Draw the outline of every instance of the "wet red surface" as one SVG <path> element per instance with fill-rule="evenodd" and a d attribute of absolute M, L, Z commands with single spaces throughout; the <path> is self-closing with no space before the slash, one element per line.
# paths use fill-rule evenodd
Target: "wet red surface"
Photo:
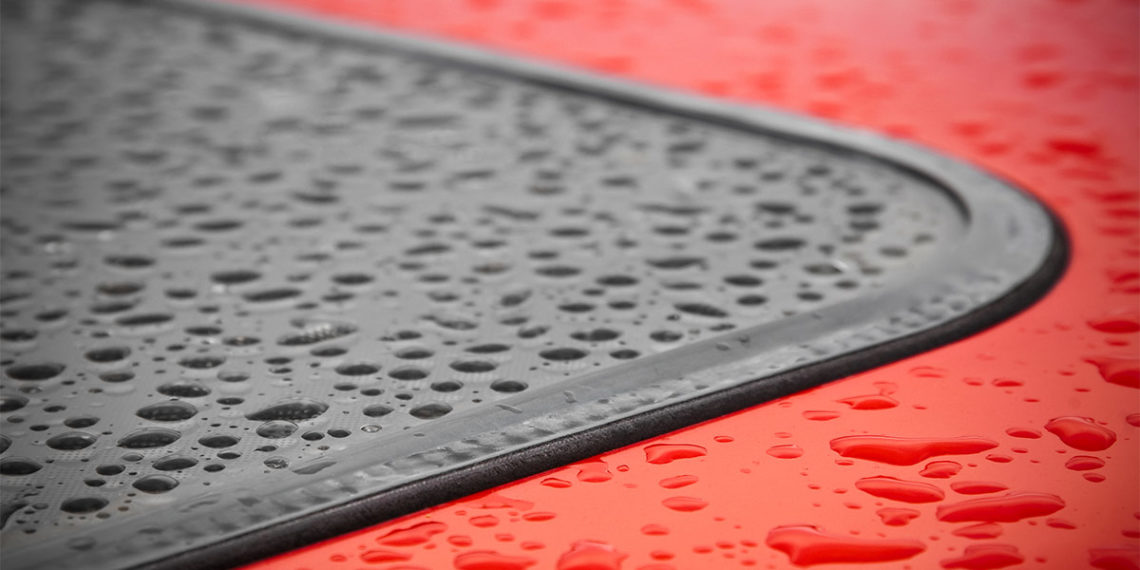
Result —
<path fill-rule="evenodd" d="M 1138 568 L 1140 493 L 1138 489 L 1140 229 L 1138 81 L 1140 4 L 1132 0 L 916 1 L 834 2 L 803 0 L 598 0 L 594 1 L 434 0 L 263 0 L 423 33 L 449 37 L 703 93 L 780 107 L 906 137 L 985 167 L 1030 189 L 1060 213 L 1072 236 L 1074 260 L 1063 280 L 1043 301 L 1006 323 L 954 345 L 529 479 L 264 562 L 262 568 L 658 569 L 801 566 L 848 562 L 893 567 L 998 568 L 1016 564 L 1054 568 Z"/>

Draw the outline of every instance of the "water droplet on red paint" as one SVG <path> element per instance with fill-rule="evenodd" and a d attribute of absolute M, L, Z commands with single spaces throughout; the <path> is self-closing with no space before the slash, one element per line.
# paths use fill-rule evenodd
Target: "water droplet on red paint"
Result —
<path fill-rule="evenodd" d="M 701 498 L 678 496 L 676 497 L 670 497 L 663 500 L 662 504 L 668 508 L 676 511 L 685 512 L 691 512 L 700 510 L 706 507 L 709 503 Z"/>
<path fill-rule="evenodd" d="M 406 553 L 387 550 L 371 550 L 361 553 L 360 557 L 362 561 L 373 564 L 379 564 L 391 562 L 399 562 L 411 559 L 411 555 Z"/>
<path fill-rule="evenodd" d="M 997 387 L 1018 387 L 1024 385 L 1023 381 L 1014 378 L 1000 377 L 1002 378 L 997 378 L 992 381 L 992 384 Z"/>
<path fill-rule="evenodd" d="M 995 538 L 1001 535 L 1003 531 L 1001 526 L 995 523 L 990 523 L 980 523 L 956 529 L 951 533 L 955 535 L 972 539 L 990 539 Z"/>
<path fill-rule="evenodd" d="M 499 523 L 499 519 L 493 515 L 480 515 L 469 518 L 469 522 L 474 526 L 484 528 L 495 526 Z"/>
<path fill-rule="evenodd" d="M 1109 315 L 1097 319 L 1089 320 L 1087 324 L 1095 330 L 1106 333 L 1115 334 L 1123 334 L 1132 333 L 1140 331 L 1140 318 L 1132 315 Z"/>
<path fill-rule="evenodd" d="M 908 559 L 925 550 L 925 545 L 917 540 L 903 539 L 867 539 L 826 533 L 813 526 L 807 525 L 793 525 L 774 528 L 768 534 L 766 541 L 767 545 L 788 555 L 791 563 L 802 566 L 829 563 L 854 562 L 881 562 Z"/>
<path fill-rule="evenodd" d="M 1102 570 L 1134 570 L 1140 567 L 1140 551 L 1135 548 L 1093 548 L 1088 550 L 1089 556 L 1089 562 L 1092 567 Z"/>
<path fill-rule="evenodd" d="M 898 465 L 913 465 L 934 456 L 972 454 L 998 447 L 997 442 L 979 437 L 935 438 L 912 438 L 877 435 L 870 436 L 846 436 L 831 440 L 830 445 L 832 449 L 844 457 L 851 457 Z"/>
<path fill-rule="evenodd" d="M 601 461 L 592 461 L 579 464 L 580 468 L 577 475 L 578 480 L 585 482 L 596 483 L 605 482 L 611 480 L 613 476 L 609 470 L 607 464 Z"/>
<path fill-rule="evenodd" d="M 997 497 L 988 497 L 968 500 L 954 504 L 939 506 L 937 510 L 937 519 L 947 522 L 977 521 L 982 522 L 1014 522 L 1027 518 L 1049 515 L 1063 508 L 1065 504 L 1063 500 L 1053 494 L 1026 492 L 1024 493 L 1012 493 Z"/>
<path fill-rule="evenodd" d="M 1103 482 L 1106 478 L 1105 476 L 1099 473 L 1094 473 L 1090 472 L 1088 473 L 1083 473 L 1082 476 L 1085 479 L 1091 482 L 1098 483 Z"/>
<path fill-rule="evenodd" d="M 1069 469 L 1077 471 L 1083 471 L 1101 468 L 1106 464 L 1102 459 L 1090 456 L 1074 456 L 1065 463 L 1065 466 Z"/>
<path fill-rule="evenodd" d="M 1037 439 L 1041 437 L 1041 432 L 1037 430 L 1029 428 L 1014 427 L 1012 428 L 1008 428 L 1005 432 L 1008 436 L 1027 439 Z"/>
<path fill-rule="evenodd" d="M 541 485 L 554 488 L 566 488 L 571 487 L 571 483 L 562 479 L 552 477 L 544 479 L 540 482 Z"/>
<path fill-rule="evenodd" d="M 1012 461 L 1012 457 L 1004 454 L 992 453 L 994 454 L 988 454 L 984 457 L 988 460 L 997 463 L 1008 463 Z"/>
<path fill-rule="evenodd" d="M 888 507 L 878 509 L 876 513 L 884 524 L 890 526 L 904 526 L 921 514 L 918 510 L 906 508 L 892 508 Z"/>
<path fill-rule="evenodd" d="M 478 509 L 508 509 L 527 510 L 533 508 L 534 502 L 510 498 L 497 493 L 489 493 L 479 499 Z"/>
<path fill-rule="evenodd" d="M 949 478 L 957 474 L 962 468 L 962 464 L 952 461 L 934 461 L 926 465 L 920 472 L 920 476 L 931 478 Z"/>
<path fill-rule="evenodd" d="M 898 401 L 886 395 L 880 394 L 857 396 L 837 400 L 840 403 L 846 404 L 855 410 L 877 410 L 893 408 L 898 406 Z"/>
<path fill-rule="evenodd" d="M 666 478 L 659 481 L 659 485 L 664 488 L 671 489 L 679 488 L 690 485 L 697 482 L 698 478 L 692 475 L 681 475 L 679 476 Z"/>
<path fill-rule="evenodd" d="M 647 462 L 653 464 L 667 464 L 677 460 L 704 456 L 708 453 L 705 448 L 697 445 L 685 444 L 655 444 L 647 446 L 644 450 Z"/>
<path fill-rule="evenodd" d="M 570 550 L 561 555 L 556 566 L 557 570 L 619 570 L 621 563 L 628 555 L 618 551 L 608 544 L 593 541 L 583 540 L 573 544 Z"/>
<path fill-rule="evenodd" d="M 1007 486 L 1001 483 L 985 481 L 962 481 L 951 484 L 951 489 L 958 493 L 971 495 L 992 493 L 1007 490 Z"/>
<path fill-rule="evenodd" d="M 658 524 L 647 524 L 641 528 L 641 533 L 652 536 L 666 535 L 669 534 L 668 528 L 662 525 Z"/>
<path fill-rule="evenodd" d="M 792 444 L 785 444 L 770 447 L 765 451 L 769 455 L 781 459 L 794 459 L 802 456 L 804 452 L 798 445 Z"/>
<path fill-rule="evenodd" d="M 1069 529 L 1073 529 L 1077 528 L 1075 524 L 1067 520 L 1058 518 L 1050 518 L 1046 520 L 1046 525 L 1053 528 Z"/>
<path fill-rule="evenodd" d="M 908 481 L 886 476 L 876 476 L 859 479 L 855 483 L 855 487 L 873 496 L 911 503 L 921 503 L 941 501 L 944 497 L 944 493 L 938 488 L 928 483 L 913 481 Z"/>
<path fill-rule="evenodd" d="M 736 440 L 731 436 L 727 436 L 721 435 L 723 436 L 716 436 L 713 438 L 715 442 L 722 443 L 730 443 Z"/>
<path fill-rule="evenodd" d="M 539 522 L 551 520 L 556 517 L 555 513 L 549 512 L 535 512 L 524 514 L 522 517 L 524 520 L 532 522 Z"/>
<path fill-rule="evenodd" d="M 493 551 L 473 551 L 458 555 L 454 561 L 454 567 L 458 570 L 522 570 L 535 564 L 536 560 L 527 557 L 509 556 Z"/>
<path fill-rule="evenodd" d="M 455 546 L 464 547 L 469 546 L 473 544 L 473 540 L 470 536 L 462 535 L 453 535 L 448 537 L 447 541 L 451 544 Z"/>
<path fill-rule="evenodd" d="M 1129 414 L 1126 418 L 1127 423 L 1133 426 L 1140 427 L 1140 413 Z"/>
<path fill-rule="evenodd" d="M 1050 420 L 1045 427 L 1048 431 L 1058 436 L 1066 445 L 1084 451 L 1102 451 L 1111 446 L 1116 441 L 1116 434 L 1110 430 L 1093 422 L 1090 418 L 1071 416 L 1065 416 Z"/>
<path fill-rule="evenodd" d="M 1102 378 L 1110 383 L 1132 388 L 1140 388 L 1140 359 L 1132 358 L 1102 357 L 1086 357 L 1085 361 L 1096 366 Z"/>
<path fill-rule="evenodd" d="M 1012 545 L 996 544 L 986 544 L 984 545 L 972 545 L 965 548 L 961 556 L 950 559 L 944 559 L 940 563 L 944 568 L 951 569 L 960 568 L 970 570 L 990 570 L 1015 565 L 1024 561 L 1024 556 L 1021 555 L 1016 547 Z"/>
<path fill-rule="evenodd" d="M 828 421 L 840 417 L 839 413 L 834 411 L 818 410 L 810 410 L 802 412 L 802 416 L 806 419 L 813 421 Z"/>
<path fill-rule="evenodd" d="M 445 532 L 448 526 L 444 523 L 435 521 L 416 524 L 410 527 L 394 530 L 378 538 L 376 541 L 382 544 L 394 546 L 410 546 L 424 543 L 429 541 L 433 535 Z"/>

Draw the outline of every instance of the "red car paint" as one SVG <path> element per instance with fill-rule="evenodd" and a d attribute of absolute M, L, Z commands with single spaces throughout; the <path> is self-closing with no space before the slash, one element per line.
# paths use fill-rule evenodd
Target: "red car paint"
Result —
<path fill-rule="evenodd" d="M 1132 0 L 1025 0 L 994 2 L 960 0 L 847 2 L 815 0 L 595 0 L 591 2 L 490 0 L 260 0 L 264 2 L 414 32 L 451 38 L 736 100 L 770 105 L 905 137 L 983 166 L 1028 188 L 1060 214 L 1072 240 L 1073 260 L 1066 274 L 1046 299 L 1005 323 L 953 345 L 442 506 L 264 561 L 250 568 L 659 569 L 810 566 L 818 564 L 882 562 L 884 567 L 984 569 L 1020 564 L 1050 568 L 1137 568 L 1140 564 L 1140 392 L 1140 104 L 1140 4 Z"/>

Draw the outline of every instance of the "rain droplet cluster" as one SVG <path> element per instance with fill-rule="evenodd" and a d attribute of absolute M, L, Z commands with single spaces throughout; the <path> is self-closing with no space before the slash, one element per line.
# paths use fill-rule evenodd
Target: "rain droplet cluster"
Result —
<path fill-rule="evenodd" d="M 672 117 L 377 49 L 365 50 L 255 27 L 111 2 L 39 2 L 14 5 L 4 32 L 3 139 L 2 435 L 0 441 L 4 534 L 23 542 L 130 513 L 166 509 L 230 483 L 318 471 L 360 441 L 410 429 L 430 429 L 430 421 L 618 363 L 848 299 L 886 283 L 961 228 L 945 197 L 927 184 L 880 164 L 774 138 Z"/>

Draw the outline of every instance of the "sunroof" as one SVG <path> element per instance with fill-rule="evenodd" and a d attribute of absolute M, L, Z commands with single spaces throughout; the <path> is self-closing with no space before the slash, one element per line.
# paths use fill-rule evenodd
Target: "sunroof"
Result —
<path fill-rule="evenodd" d="M 448 45 L 222 5 L 39 1 L 7 4 L 3 27 L 3 434 L 0 438 L 5 562 L 14 568 L 131 567 L 160 561 L 197 567 L 234 560 L 237 552 L 293 545 L 393 516 L 814 385 L 963 336 L 1030 303 L 1046 289 L 1063 265 L 1064 245 L 1043 207 L 1007 185 L 964 165 L 885 139 L 776 113 L 703 100 Z"/>

